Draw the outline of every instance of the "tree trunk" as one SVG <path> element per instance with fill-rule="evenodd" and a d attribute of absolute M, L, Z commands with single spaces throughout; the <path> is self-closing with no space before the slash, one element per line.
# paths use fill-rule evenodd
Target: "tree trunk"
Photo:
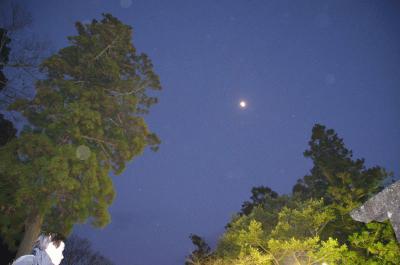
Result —
<path fill-rule="evenodd" d="M 16 257 L 17 258 L 24 255 L 31 254 L 32 249 L 35 242 L 39 235 L 43 221 L 43 217 L 39 214 L 35 214 L 28 218 L 25 224 L 25 229 L 23 237 L 18 249 Z"/>

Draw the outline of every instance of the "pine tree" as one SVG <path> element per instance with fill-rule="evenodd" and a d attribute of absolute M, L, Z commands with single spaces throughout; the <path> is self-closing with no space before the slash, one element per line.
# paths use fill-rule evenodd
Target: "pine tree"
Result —
<path fill-rule="evenodd" d="M 378 166 L 366 168 L 364 159 L 354 159 L 352 151 L 346 148 L 343 141 L 333 129 L 327 129 L 322 125 L 317 124 L 313 127 L 311 139 L 309 142 L 309 149 L 304 152 L 304 156 L 313 160 L 313 167 L 310 173 L 299 180 L 293 188 L 293 193 L 295 198 L 304 200 L 312 198 L 317 199 L 323 198 L 326 204 L 329 204 L 335 211 L 337 218 L 328 224 L 326 231 L 321 237 L 335 236 L 342 243 L 346 242 L 349 235 L 354 232 L 357 227 L 361 228 L 359 224 L 350 217 L 349 212 L 368 199 L 368 198 L 382 189 L 383 183 L 390 175 L 382 168 Z"/>
<path fill-rule="evenodd" d="M 305 176 L 297 182 L 293 189 L 294 193 L 306 199 L 311 198 L 324 198 L 329 203 L 342 200 L 342 196 L 350 193 L 352 201 L 365 201 L 370 195 L 379 191 L 382 187 L 382 181 L 386 179 L 389 175 L 382 168 L 378 166 L 367 169 L 364 164 L 364 159 L 353 159 L 353 155 L 352 151 L 346 148 L 343 141 L 333 129 L 326 129 L 324 125 L 317 124 L 313 127 L 311 139 L 309 142 L 309 149 L 304 152 L 304 157 L 312 159 L 314 165 L 309 175 Z"/>

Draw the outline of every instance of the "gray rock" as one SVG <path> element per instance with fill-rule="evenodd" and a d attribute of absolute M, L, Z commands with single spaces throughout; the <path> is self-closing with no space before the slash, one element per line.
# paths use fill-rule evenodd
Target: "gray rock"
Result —
<path fill-rule="evenodd" d="M 400 242 L 400 181 L 397 181 L 380 192 L 371 198 L 360 207 L 352 211 L 350 214 L 353 219 L 360 222 L 368 223 L 374 221 L 382 222 L 389 219 L 392 225 L 396 235 L 398 242 Z"/>

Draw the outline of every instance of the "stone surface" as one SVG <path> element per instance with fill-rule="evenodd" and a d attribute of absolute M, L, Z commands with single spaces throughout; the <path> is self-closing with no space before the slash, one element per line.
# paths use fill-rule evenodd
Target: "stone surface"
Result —
<path fill-rule="evenodd" d="M 397 181 L 380 192 L 371 198 L 360 207 L 354 210 L 350 214 L 354 220 L 362 222 L 367 223 L 374 221 L 382 222 L 389 219 L 392 225 L 397 237 L 398 242 L 400 242 L 400 181 Z"/>

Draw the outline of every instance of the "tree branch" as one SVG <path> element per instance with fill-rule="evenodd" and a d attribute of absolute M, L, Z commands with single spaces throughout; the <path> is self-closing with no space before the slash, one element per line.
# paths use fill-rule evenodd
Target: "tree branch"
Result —
<path fill-rule="evenodd" d="M 85 139 L 94 141 L 102 143 L 104 143 L 108 144 L 112 146 L 115 146 L 116 144 L 100 139 L 88 136 L 82 135 L 81 137 Z"/>
<path fill-rule="evenodd" d="M 95 56 L 94 60 L 96 60 L 100 58 L 107 50 L 109 50 L 118 39 L 118 37 L 116 38 L 109 44 L 98 54 Z"/>

